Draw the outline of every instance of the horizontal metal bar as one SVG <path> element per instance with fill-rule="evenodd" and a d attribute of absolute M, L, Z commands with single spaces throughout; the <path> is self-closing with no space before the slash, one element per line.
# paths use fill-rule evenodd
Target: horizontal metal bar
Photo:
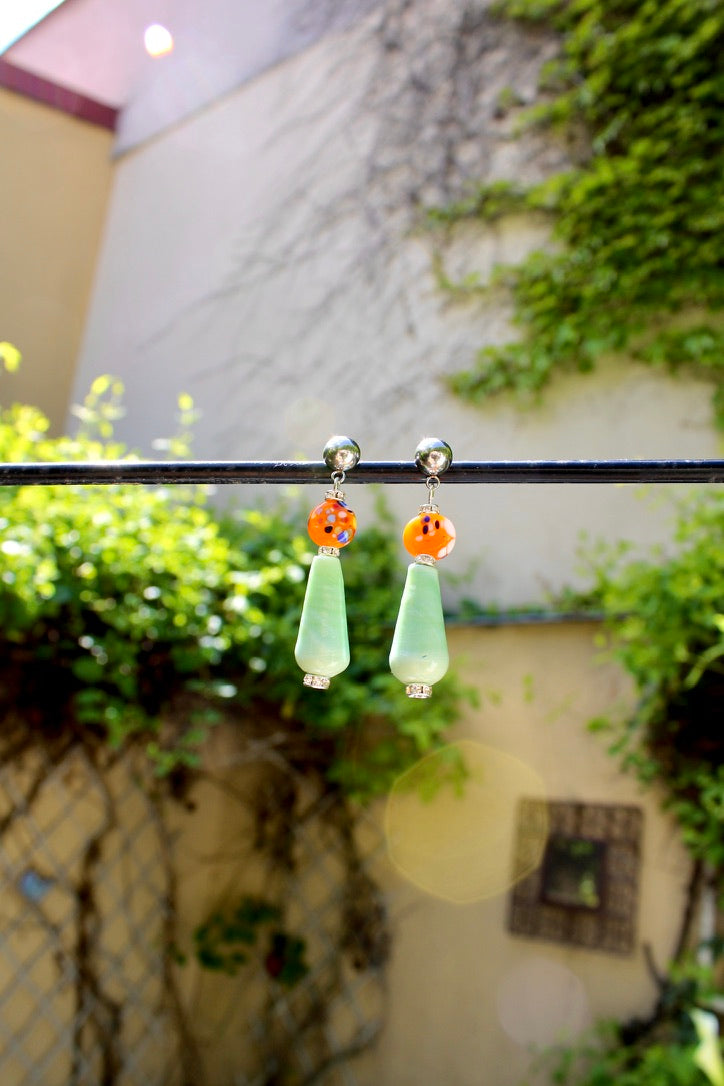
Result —
<path fill-rule="evenodd" d="M 328 482 L 331 474 L 323 462 L 145 461 L 118 461 L 25 463 L 0 464 L 0 486 L 94 484 L 307 484 Z M 706 460 L 605 460 L 459 461 L 454 463 L 443 476 L 445 484 L 618 483 L 724 483 L 724 459 Z M 347 478 L 350 483 L 406 484 L 419 482 L 424 477 L 412 462 L 360 462 Z"/>

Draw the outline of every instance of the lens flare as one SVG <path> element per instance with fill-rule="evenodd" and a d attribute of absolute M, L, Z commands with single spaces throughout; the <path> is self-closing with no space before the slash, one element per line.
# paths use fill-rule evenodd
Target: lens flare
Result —
<path fill-rule="evenodd" d="M 529 866 L 512 874 L 517 803 L 523 797 L 545 799 L 544 783 L 530 767 L 513 756 L 471 740 L 459 740 L 427 756 L 396 780 L 388 798 L 385 814 L 385 832 L 389 856 L 396 867 L 409 880 L 429 894 L 459 904 L 482 900 L 500 894 L 540 865 L 549 827 L 540 823 L 526 853 Z"/>
<path fill-rule="evenodd" d="M 145 29 L 144 36 L 144 45 L 147 52 L 151 57 L 159 57 L 168 54 L 173 50 L 174 44 L 173 38 L 169 30 L 165 27 L 159 24 L 152 24 Z"/>
<path fill-rule="evenodd" d="M 591 1024 L 591 1015 L 587 991 L 581 979 L 566 966 L 552 960 L 534 956 L 513 967 L 503 978 L 496 993 L 496 1006 L 501 1026 L 516 1044 L 526 1048 L 544 1048 L 573 1037 Z"/>

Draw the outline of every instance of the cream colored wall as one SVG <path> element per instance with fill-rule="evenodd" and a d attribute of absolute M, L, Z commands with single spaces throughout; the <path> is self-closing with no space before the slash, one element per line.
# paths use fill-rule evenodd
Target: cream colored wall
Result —
<path fill-rule="evenodd" d="M 506 931 L 507 890 L 477 903 L 458 906 L 428 895 L 404 879 L 381 849 L 384 803 L 365 816 L 360 833 L 362 853 L 371 855 L 370 870 L 383 890 L 390 917 L 393 956 L 382 974 L 342 968 L 356 1007 L 343 996 L 332 1003 L 327 1025 L 340 1048 L 351 1041 L 364 1024 L 384 1023 L 378 1045 L 350 1067 L 357 1086 L 518 1086 L 530 1066 L 531 1050 L 569 1037 L 599 1017 L 646 1014 L 657 997 L 641 951 L 645 942 L 662 968 L 676 943 L 689 867 L 673 825 L 659 810 L 655 797 L 619 773 L 602 740 L 585 730 L 592 716 L 631 703 L 632 692 L 621 671 L 598 662 L 594 625 L 450 629 L 451 658 L 462 679 L 479 690 L 480 707 L 467 710 L 454 735 L 517 758 L 541 778 L 549 799 L 640 805 L 644 812 L 636 949 L 626 957 L 512 936 Z M 22 1031 L 30 1020 L 39 1054 L 73 1022 L 73 991 L 53 951 L 59 947 L 72 960 L 77 937 L 76 897 L 88 844 L 107 823 L 101 858 L 92 872 L 99 918 L 98 962 L 104 964 L 103 989 L 124 1004 L 123 1058 L 140 1059 L 149 1083 L 160 1082 L 158 1068 L 174 1049 L 174 1024 L 161 1010 L 160 946 L 167 887 L 166 861 L 173 855 L 177 910 L 174 940 L 189 960 L 173 972 L 203 1069 L 188 1068 L 193 1080 L 221 1086 L 252 1070 L 265 1046 L 290 1023 L 270 1010 L 270 989 L 258 960 L 263 943 L 252 949 L 250 965 L 234 978 L 200 968 L 194 957 L 193 933 L 216 909 L 234 906 L 245 894 L 289 902 L 284 924 L 306 940 L 311 982 L 287 994 L 297 1015 L 312 997 L 339 938 L 340 887 L 345 873 L 338 839 L 312 818 L 296 824 L 295 870 L 270 865 L 254 846 L 256 832 L 249 806 L 261 779 L 236 726 L 214 732 L 205 757 L 206 776 L 190 791 L 190 805 L 167 804 L 168 832 L 160 837 L 132 757 L 116 765 L 103 779 L 78 753 L 47 772 L 47 783 L 26 810 L 16 799 L 32 789 L 36 763 L 32 755 L 5 774 L 0 791 L 0 819 L 17 805 L 17 817 L 4 831 L 0 875 L 6 896 L 5 952 L 0 963 L 0 990 L 18 984 L 4 1010 L 5 1030 L 17 1028 L 21 1055 L 29 1043 Z M 28 869 L 51 879 L 50 889 L 23 925 L 29 899 L 18 891 Z M 2 1064 L 7 1086 L 22 1086 L 26 1069 L 7 1058 Z M 493 826 L 472 824 L 468 840 L 480 840 L 483 864 Z M 67 1079 L 69 1057 L 61 1057 L 43 1081 L 53 1086 Z M 143 1053 L 132 1052 L 134 1030 L 145 1039 Z M 512 848 L 495 844 L 509 867 Z M 503 829 L 512 830 L 513 795 Z M 155 1026 L 147 1038 L 144 1005 Z M 36 1015 L 51 1002 L 54 1016 Z"/>
<path fill-rule="evenodd" d="M 0 340 L 12 341 L 23 353 L 23 364 L 15 375 L 2 375 L 1 403 L 28 402 L 40 406 L 50 417 L 56 432 L 65 424 L 77 355 L 112 178 L 110 155 L 112 133 L 5 90 L 0 90 L 0 142 L 3 164 L 0 174 L 0 319 Z"/>
<path fill-rule="evenodd" d="M 385 156 L 401 155 L 373 102 L 381 83 L 375 31 L 365 24 L 284 63 L 120 160 L 75 386 L 77 400 L 99 373 L 110 371 L 125 381 L 127 412 L 118 432 L 150 455 L 154 439 L 174 432 L 178 392 L 191 392 L 201 416 L 195 428 L 195 456 L 215 459 L 318 458 L 330 433 L 349 433 L 360 443 L 364 459 L 412 459 L 419 437 L 429 432 L 449 440 L 457 459 L 708 457 L 719 453 L 711 421 L 710 386 L 619 362 L 592 376 L 570 375 L 559 380 L 535 410 L 504 399 L 481 409 L 459 401 L 445 387 L 443 377 L 470 364 L 481 344 L 502 342 L 511 335 L 509 306 L 502 295 L 453 303 L 436 284 L 432 254 L 441 237 L 411 230 L 404 184 L 415 185 L 414 166 L 403 159 L 385 174 Z M 526 604 L 576 579 L 578 534 L 653 541 L 669 530 L 663 510 L 639 501 L 635 486 L 509 486 L 443 487 L 439 499 L 458 529 L 458 543 L 445 571 L 473 574 L 462 590 L 486 603 Z M 454 270 L 489 270 L 547 242 L 542 224 L 516 218 L 485 230 L 466 230 L 447 254 Z M 550 163 L 491 124 L 473 146 L 478 177 L 536 178 Z M 505 38 L 490 61 L 489 100 L 505 85 L 530 93 L 543 49 L 529 45 L 525 57 Z M 418 509 L 422 486 L 388 488 L 387 496 L 399 528 Z M 373 516 L 374 494 L 356 486 L 351 476 L 348 495 L 362 526 Z M 270 488 L 224 488 L 223 496 L 247 504 L 278 497 Z M 417 0 L 421 28 L 428 18 L 452 8 L 449 0 Z"/>
<path fill-rule="evenodd" d="M 387 860 L 378 872 L 389 895 L 394 935 L 393 954 L 389 975 L 389 1012 L 378 1048 L 355 1065 L 360 1084 L 369 1086 L 517 1086 L 529 1068 L 532 1048 L 552 1045 L 602 1017 L 624 1018 L 650 1011 L 657 994 L 645 964 L 642 945 L 648 942 L 658 966 L 664 966 L 673 950 L 684 903 L 689 864 L 671 821 L 660 812 L 655 795 L 641 790 L 633 778 L 621 775 L 605 749 L 605 740 L 586 731 L 586 722 L 596 715 L 630 703 L 632 694 L 627 678 L 613 665 L 598 662 L 594 625 L 572 625 L 450 630 L 450 653 L 461 676 L 480 691 L 481 707 L 467 711 L 454 737 L 472 739 L 518 758 L 542 777 L 549 799 L 640 805 L 644 812 L 636 949 L 632 956 L 620 956 L 510 935 L 506 929 L 507 892 L 476 904 L 453 905 L 426 895 L 404 880 Z"/>
<path fill-rule="evenodd" d="M 77 399 L 101 371 L 119 374 L 128 386 L 122 437 L 150 452 L 153 438 L 173 430 L 176 393 L 191 391 L 202 413 L 194 452 L 201 458 L 316 457 L 331 432 L 352 432 L 367 458 L 409 458 L 423 432 L 447 437 L 458 458 L 715 456 L 708 386 L 684 383 L 621 364 L 596 377 L 570 377 L 560 382 L 539 411 L 522 413 L 508 402 L 480 410 L 456 402 L 439 381 L 442 374 L 467 363 L 481 342 L 499 342 L 509 335 L 508 312 L 498 301 L 487 309 L 452 305 L 440 294 L 432 272 L 430 241 L 393 226 L 371 265 L 350 275 L 348 258 L 370 242 L 370 222 L 384 212 L 381 191 L 365 191 L 363 181 L 375 120 L 363 111 L 372 62 L 362 30 L 318 44 L 120 161 L 74 390 Z M 585 732 L 585 721 L 632 694 L 613 667 L 598 667 L 590 625 L 450 631 L 451 653 L 463 675 L 481 689 L 482 707 L 468 711 L 457 733 L 521 758 L 541 776 L 551 798 L 640 804 L 646 810 L 636 954 L 622 958 L 515 937 L 506 932 L 506 894 L 473 905 L 455 906 L 428 896 L 406 883 L 387 860 L 378 870 L 388 894 L 394 926 L 386 1028 L 375 1052 L 357 1062 L 361 1086 L 515 1086 L 530 1063 L 530 1045 L 551 1042 L 601 1016 L 646 1013 L 655 996 L 640 944 L 645 939 L 662 965 L 675 944 L 688 866 L 672 824 L 659 813 L 655 798 L 618 773 L 601 740 Z M 442 571 L 442 581 L 474 564 L 474 579 L 464 590 L 486 602 L 523 603 L 571 580 L 578 532 L 650 539 L 663 531 L 654 514 L 635 500 L 631 487 L 442 487 L 443 510 L 458 524 L 458 546 Z M 182 931 L 189 937 L 215 890 L 223 888 L 221 859 L 234 851 L 230 833 L 239 832 L 219 795 L 202 790 L 199 815 L 183 816 L 178 848 Z M 187 999 L 210 1061 L 221 1076 L 243 1058 L 237 1020 L 246 1018 L 226 982 L 202 976 L 192 968 L 183 976 Z M 49 318 L 81 311 L 47 300 L 54 297 L 65 281 L 53 258 L 48 273 L 56 294 L 33 273 L 16 269 L 11 283 L 21 302 L 28 302 L 23 336 L 3 328 L 31 358 L 41 352 L 27 337 L 36 334 L 55 361 L 63 336 Z M 498 229 L 470 235 L 454 257 L 460 266 L 490 268 L 546 241 L 539 225 L 514 220 Z M 45 248 L 70 258 L 77 246 L 69 223 L 42 226 Z M 489 178 L 515 175 L 521 165 L 509 140 L 491 149 Z M 396 521 L 403 522 L 419 504 L 421 488 L 389 488 Z M 349 482 L 362 526 L 374 500 Z M 42 128 L 46 116 L 14 102 L 10 111 Z M 80 179 L 67 184 L 77 214 Z M 237 497 L 247 505 L 260 497 L 248 488 Z M 17 175 L 14 203 L 25 197 Z M 93 188 L 100 220 L 100 188 Z"/>
<path fill-rule="evenodd" d="M 332 39 L 279 67 L 120 161 L 74 391 L 78 399 L 99 372 L 115 372 L 129 388 L 122 436 L 150 452 L 152 439 L 172 429 L 176 394 L 188 389 L 202 412 L 195 451 L 199 457 L 275 458 L 291 455 L 317 456 L 330 432 L 352 432 L 367 458 L 409 458 L 422 431 L 449 439 L 458 458 L 714 456 L 708 388 L 621 365 L 595 378 L 569 377 L 556 387 L 540 411 L 523 413 L 508 403 L 479 411 L 454 400 L 439 381 L 442 374 L 467 362 L 480 342 L 499 342 L 509 334 L 507 309 L 451 306 L 435 286 L 428 240 L 392 230 L 376 263 L 352 278 L 346 256 L 365 247 L 378 206 L 361 188 L 373 122 L 360 110 L 372 64 L 360 29 L 343 40 Z M 361 1086 L 514 1086 L 529 1065 L 529 1043 L 545 1044 L 599 1016 L 644 1013 L 656 996 L 639 947 L 645 939 L 662 965 L 673 947 L 687 874 L 687 862 L 671 824 L 606 755 L 604 742 L 585 732 L 585 721 L 632 694 L 615 668 L 597 666 L 591 626 L 451 630 L 451 653 L 462 674 L 482 691 L 481 708 L 467 711 L 457 733 L 517 756 L 541 775 L 551 798 L 641 804 L 645 812 L 637 952 L 628 959 L 514 937 L 505 932 L 506 895 L 462 907 L 433 899 L 406 883 L 386 860 L 378 868 L 391 905 L 394 941 L 386 1028 L 377 1049 L 355 1067 Z M 17 210 L 1 226 L 0 338 L 14 340 L 26 355 L 20 376 L 4 379 L 7 398 L 38 400 L 58 422 L 63 412 L 110 180 L 109 135 L 2 92 L 0 122 L 7 168 L 0 181 L 3 205 Z M 467 592 L 487 601 L 525 602 L 571 579 L 577 531 L 652 539 L 662 528 L 626 487 L 495 487 L 442 488 L 443 509 L 458 524 L 459 542 L 441 577 L 476 566 Z M 188 938 L 225 879 L 245 870 L 238 861 L 239 811 L 202 786 L 197 814 L 179 816 L 181 934 Z M 189 967 L 182 982 L 205 1052 L 220 1076 L 244 1057 L 236 1020 L 246 1017 L 236 990 Z M 455 258 L 464 266 L 492 267 L 546 241 L 540 227 L 518 221 L 469 238 Z M 415 511 L 422 488 L 402 487 L 388 494 L 398 523 Z M 516 149 L 506 142 L 491 152 L 491 178 L 517 173 Z M 354 488 L 348 487 L 363 524 L 373 497 Z M 249 504 L 260 496 L 242 488 L 238 499 Z"/>
<path fill-rule="evenodd" d="M 392 937 L 392 957 L 384 980 L 383 1030 L 377 1046 L 351 1066 L 358 1086 L 517 1086 L 529 1071 L 533 1051 L 571 1037 L 600 1018 L 647 1014 L 657 995 L 641 949 L 646 942 L 662 968 L 675 948 L 690 866 L 673 824 L 660 810 L 656 796 L 619 772 L 603 738 L 586 731 L 586 722 L 596 715 L 632 704 L 632 689 L 617 666 L 600 662 L 596 624 L 568 624 L 496 628 L 454 628 L 449 631 L 451 658 L 461 678 L 479 691 L 480 707 L 467 710 L 451 738 L 468 739 L 519 759 L 541 779 L 550 800 L 634 804 L 644 811 L 635 951 L 622 956 L 515 936 L 507 932 L 508 890 L 476 903 L 458 906 L 428 895 L 406 880 L 382 850 L 370 867 L 386 894 Z M 275 896 L 262 865 L 250 864 L 252 829 L 241 805 L 217 787 L 203 783 L 193 791 L 195 811 L 174 815 L 175 853 L 178 858 L 180 942 L 187 947 L 193 929 L 219 901 L 247 892 Z M 246 1065 L 249 1028 L 263 1003 L 263 993 L 251 987 L 245 973 L 236 981 L 206 973 L 190 963 L 179 972 L 186 1006 L 212 1082 L 222 1082 Z M 232 769 L 234 743 L 220 733 L 211 752 L 211 764 L 226 769 L 228 782 L 243 791 L 252 787 L 253 777 Z M 384 802 L 371 812 L 361 829 L 365 852 L 379 844 L 384 827 Z M 293 926 L 315 945 L 318 930 L 293 911 Z M 299 871 L 299 879 L 319 878 L 316 865 L 309 875 Z M 311 897 L 330 888 L 325 883 L 318 890 L 305 886 Z M 331 852 L 324 866 L 336 863 Z"/>

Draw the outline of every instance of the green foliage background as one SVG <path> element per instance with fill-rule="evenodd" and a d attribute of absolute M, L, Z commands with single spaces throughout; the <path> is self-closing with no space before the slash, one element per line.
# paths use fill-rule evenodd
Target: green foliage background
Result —
<path fill-rule="evenodd" d="M 612 1023 L 601 1024 L 582 1045 L 559 1052 L 554 1059 L 550 1081 L 559 1086 L 669 1086 L 719 1086 L 716 1075 L 716 1054 L 713 1063 L 702 1058 L 704 1050 L 693 1022 L 685 1008 L 691 1009 L 692 1000 L 701 993 L 693 982 L 682 982 L 676 987 L 679 1003 L 671 1008 L 672 1014 L 664 1029 L 641 1045 L 622 1045 L 618 1028 Z M 683 986 L 690 989 L 686 999 L 682 1001 L 680 990 Z M 711 1076 L 702 1067 L 713 1070 Z"/>
<path fill-rule="evenodd" d="M 521 124 L 539 126 L 569 144 L 573 166 L 528 189 L 509 182 L 481 186 L 466 199 L 431 213 L 432 221 L 447 227 L 467 220 L 492 221 L 514 211 L 534 211 L 550 218 L 553 248 L 533 253 L 519 265 L 499 268 L 493 284 L 483 285 L 474 277 L 459 285 L 441 277 L 447 287 L 467 293 L 503 286 L 511 292 L 520 337 L 502 346 L 481 348 L 474 367 L 451 378 L 451 387 L 465 399 L 479 401 L 508 389 L 535 396 L 561 371 L 590 371 L 603 356 L 626 354 L 651 365 L 695 374 L 714 383 L 716 419 L 724 427 L 724 76 L 724 5 L 718 0 L 500 0 L 495 9 L 500 17 L 553 28 L 561 35 L 560 55 L 541 72 L 540 102 L 521 117 Z"/>
<path fill-rule="evenodd" d="M 610 751 L 647 786 L 655 785 L 680 826 L 682 838 L 694 861 L 687 907 L 672 974 L 659 979 L 660 997 L 650 1018 L 623 1024 L 604 1023 L 593 1036 L 548 1058 L 552 1082 L 574 1086 L 704 1086 L 708 1082 L 724 1086 L 721 1044 L 714 1035 L 706 1040 L 699 1024 L 707 1017 L 700 1009 L 715 1006 L 716 982 L 711 968 L 691 966 L 686 957 L 695 943 L 696 897 L 706 881 L 724 901 L 724 737 L 721 726 L 724 692 L 724 492 L 712 488 L 679 501 L 674 535 L 668 547 L 640 554 L 629 543 L 586 545 L 585 558 L 592 584 L 590 592 L 576 602 L 593 606 L 607 616 L 601 643 L 632 677 L 638 697 L 634 709 L 596 719 L 590 725 L 610 738 Z M 722 953 L 721 939 L 715 936 L 707 952 L 714 961 Z"/>
<path fill-rule="evenodd" d="M 607 730 L 613 734 L 612 752 L 622 758 L 625 767 L 633 769 L 646 784 L 657 783 L 680 824 L 684 842 L 695 858 L 702 860 L 721 877 L 724 873 L 724 741 L 721 725 L 724 692 L 724 494 L 718 489 L 680 501 L 672 544 L 666 553 L 660 547 L 652 554 L 634 555 L 629 544 L 591 548 L 586 556 L 593 583 L 590 599 L 606 613 L 612 653 L 632 677 L 639 695 L 635 711 L 620 719 L 604 718 L 593 722 L 593 727 Z"/>
<path fill-rule="evenodd" d="M 453 678 L 441 683 L 423 712 L 391 675 L 386 664 L 404 568 L 399 543 L 384 521 L 364 527 L 343 557 L 353 651 L 352 665 L 327 693 L 305 689 L 292 655 L 308 569 L 314 550 L 306 535 L 306 508 L 218 514 L 201 488 L 129 486 L 0 487 L 0 701 L 6 743 L 32 733 L 38 740 L 65 733 L 121 746 L 131 740 L 144 743 L 160 777 L 197 766 L 208 729 L 223 719 L 235 722 L 248 737 L 282 729 L 291 766 L 358 797 L 383 791 L 398 772 L 437 743 L 457 713 L 461 692 Z M 37 409 L 18 404 L 0 413 L 0 461 L 120 459 L 130 453 L 112 437 L 113 422 L 120 412 L 121 385 L 99 377 L 79 413 L 84 428 L 78 437 L 48 438 L 48 421 Z M 183 454 L 194 415 L 190 399 L 181 397 L 181 434 L 167 444 L 174 455 Z"/>

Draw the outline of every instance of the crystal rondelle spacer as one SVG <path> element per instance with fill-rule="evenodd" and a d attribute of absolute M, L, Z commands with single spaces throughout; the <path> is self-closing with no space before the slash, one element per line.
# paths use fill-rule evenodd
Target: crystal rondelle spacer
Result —
<path fill-rule="evenodd" d="M 340 552 L 339 548 L 332 546 L 320 546 L 318 549 L 318 554 L 322 555 L 326 555 L 339 558 Z"/>
<path fill-rule="evenodd" d="M 411 698 L 421 699 L 430 698 L 432 694 L 432 688 L 430 685 L 423 683 L 411 683 L 406 686 L 406 695 Z"/>
<path fill-rule="evenodd" d="M 420 554 L 415 557 L 415 562 L 421 565 L 434 566 L 437 560 L 433 556 L 425 554 Z"/>
<path fill-rule="evenodd" d="M 328 677 L 316 675 L 310 673 L 306 673 L 303 678 L 303 685 L 312 688 L 325 690 L 329 688 L 330 684 L 330 680 Z"/>

